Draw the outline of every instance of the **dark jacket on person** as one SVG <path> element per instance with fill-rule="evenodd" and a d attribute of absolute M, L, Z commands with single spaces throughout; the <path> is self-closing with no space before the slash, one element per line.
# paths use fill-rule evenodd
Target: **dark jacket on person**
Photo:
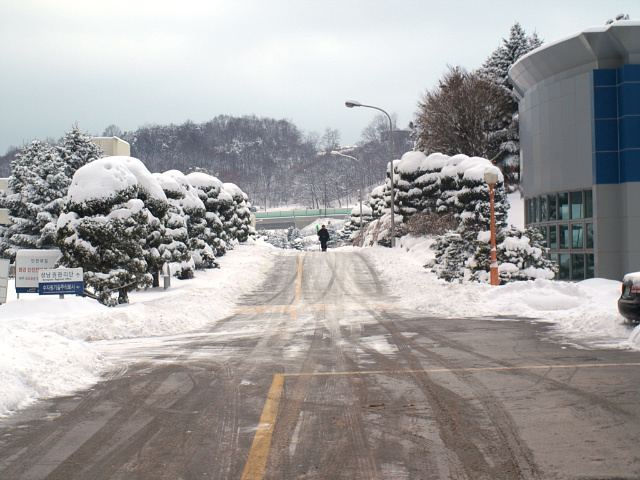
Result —
<path fill-rule="evenodd" d="M 328 230 L 324 227 L 318 231 L 318 235 L 320 242 L 324 243 L 328 242 L 330 238 Z"/>

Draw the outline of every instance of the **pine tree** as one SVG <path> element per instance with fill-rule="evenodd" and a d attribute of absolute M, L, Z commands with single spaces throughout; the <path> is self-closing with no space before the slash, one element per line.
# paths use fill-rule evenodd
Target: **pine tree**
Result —
<path fill-rule="evenodd" d="M 546 257 L 549 249 L 545 246 L 544 239 L 537 229 L 526 229 L 524 232 L 511 226 L 496 232 L 496 247 L 497 259 L 500 266 L 499 275 L 500 284 L 542 278 L 552 279 L 558 270 L 557 264 Z M 471 271 L 470 280 L 489 282 L 490 254 L 490 245 L 489 238 L 485 235 L 483 239 L 478 239 L 475 243 L 475 251 L 472 261 L 468 262 Z"/>
<path fill-rule="evenodd" d="M 175 199 L 175 203 L 181 210 L 185 220 L 188 234 L 188 240 L 187 245 L 197 269 L 219 268 L 213 248 L 209 245 L 212 243 L 212 234 L 209 230 L 206 217 L 207 213 L 204 203 L 199 197 L 197 190 L 190 183 L 185 175 L 181 172 L 177 170 L 171 170 L 163 174 L 175 179 L 180 189 L 180 198 Z"/>
<path fill-rule="evenodd" d="M 508 72 L 512 65 L 523 56 L 542 45 L 543 41 L 535 33 L 528 37 L 519 23 L 515 23 L 511 28 L 509 38 L 502 41 L 502 45 L 495 50 L 487 59 L 478 72 L 509 93 L 509 100 L 504 111 L 503 123 L 500 127 L 489 133 L 490 138 L 499 143 L 499 153 L 496 157 L 494 163 L 500 167 L 508 185 L 513 187 L 517 181 L 517 168 L 519 164 L 519 141 L 518 108 L 517 102 L 511 93 L 513 88 L 508 79 Z"/>
<path fill-rule="evenodd" d="M 97 144 L 93 142 L 93 138 L 87 133 L 83 133 L 79 128 L 77 124 L 74 124 L 69 132 L 67 131 L 60 144 L 56 147 L 57 153 L 64 165 L 64 172 L 70 181 L 77 170 L 88 163 L 104 156 L 104 152 Z"/>
<path fill-rule="evenodd" d="M 206 241 L 212 248 L 217 257 L 223 256 L 226 252 L 227 246 L 225 239 L 224 226 L 221 218 L 222 202 L 220 195 L 224 188 L 222 182 L 213 176 L 200 172 L 194 172 L 187 175 L 187 179 L 192 186 L 196 189 L 196 193 L 204 205 L 206 212 L 205 218 L 207 222 Z"/>
<path fill-rule="evenodd" d="M 109 305 L 128 302 L 128 292 L 153 285 L 153 275 L 164 261 L 162 247 L 171 239 L 166 238 L 166 230 L 156 215 L 163 215 L 167 213 L 169 206 L 165 195 L 157 182 L 140 161 L 130 157 L 107 157 L 90 163 L 78 169 L 71 184 L 65 210 L 58 220 L 56 242 L 63 255 L 61 264 L 68 267 L 82 267 L 85 273 L 85 288 L 103 303 Z"/>
<path fill-rule="evenodd" d="M 249 236 L 255 234 L 255 230 L 251 226 L 248 198 L 246 194 L 236 185 L 232 183 L 225 183 L 223 184 L 226 195 L 221 194 L 222 201 L 221 204 L 221 213 L 224 229 L 232 240 L 236 242 L 246 242 Z"/>
<path fill-rule="evenodd" d="M 50 235 L 51 229 L 47 227 L 61 211 L 61 199 L 66 193 L 68 178 L 64 175 L 62 163 L 54 148 L 39 141 L 35 141 L 22 148 L 11 163 L 12 174 L 8 182 L 8 186 L 12 193 L 5 197 L 4 202 L 11 218 L 11 225 L 6 229 L 4 240 L 1 247 L 3 256 L 13 259 L 18 249 L 54 248 Z"/>
<path fill-rule="evenodd" d="M 195 265 L 188 248 L 189 238 L 186 216 L 182 207 L 182 201 L 185 195 L 182 186 L 170 175 L 155 173 L 154 177 L 163 189 L 169 206 L 167 211 L 161 219 L 165 229 L 165 233 L 169 241 L 163 242 L 159 248 L 160 255 L 164 263 L 169 264 L 172 274 L 181 279 L 193 278 Z"/>
<path fill-rule="evenodd" d="M 102 152 L 89 135 L 82 133 L 76 124 L 66 133 L 59 145 L 53 146 L 36 141 L 22 148 L 11 164 L 12 173 L 8 183 L 12 193 L 4 199 L 11 218 L 11 226 L 5 229 L 0 247 L 0 255 L 13 258 L 17 250 L 22 248 L 41 249 L 55 248 L 56 222 L 64 207 L 65 197 L 73 176 L 77 169 L 101 156 Z"/>

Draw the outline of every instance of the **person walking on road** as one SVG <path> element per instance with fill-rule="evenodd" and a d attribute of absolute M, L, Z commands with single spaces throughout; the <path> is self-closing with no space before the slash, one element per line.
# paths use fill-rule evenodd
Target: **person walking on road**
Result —
<path fill-rule="evenodd" d="M 318 236 L 321 244 L 321 248 L 323 252 L 327 250 L 327 242 L 329 241 L 330 237 L 325 225 L 322 225 L 322 226 L 318 232 Z"/>

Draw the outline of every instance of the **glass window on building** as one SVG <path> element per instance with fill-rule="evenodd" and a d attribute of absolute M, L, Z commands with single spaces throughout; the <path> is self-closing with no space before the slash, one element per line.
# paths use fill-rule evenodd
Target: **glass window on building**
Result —
<path fill-rule="evenodd" d="M 584 249 L 583 230 L 583 224 L 571 224 L 571 237 L 572 239 L 571 244 L 571 248 L 576 249 Z"/>
<path fill-rule="evenodd" d="M 531 222 L 531 216 L 530 212 L 531 206 L 531 200 L 529 199 L 525 199 L 524 209 L 525 221 L 525 225 L 530 224 Z"/>
<path fill-rule="evenodd" d="M 548 215 L 549 221 L 553 221 L 557 220 L 557 202 L 556 195 L 549 195 L 548 198 Z"/>
<path fill-rule="evenodd" d="M 569 254 L 558 254 L 558 265 L 559 269 L 558 274 L 558 279 L 565 280 L 570 280 L 570 274 L 571 268 L 570 261 L 571 259 Z"/>
<path fill-rule="evenodd" d="M 557 230 L 556 225 L 550 225 L 549 228 L 549 245 L 548 243 L 549 248 L 553 249 L 557 249 L 558 248 L 557 235 Z"/>
<path fill-rule="evenodd" d="M 546 222 L 548 218 L 547 213 L 547 198 L 546 196 L 542 196 L 539 200 L 540 216 L 540 221 L 542 222 Z"/>
<path fill-rule="evenodd" d="M 571 254 L 571 276 L 572 280 L 583 280 L 585 272 L 584 266 L 584 254 Z"/>
<path fill-rule="evenodd" d="M 542 237 L 543 237 L 543 241 L 545 246 L 548 246 L 548 239 L 547 235 L 548 229 L 546 226 L 540 226 L 539 229 L 539 231 Z"/>
<path fill-rule="evenodd" d="M 570 218 L 569 213 L 569 196 L 568 192 L 558 193 L 558 204 L 557 208 L 558 214 L 558 220 L 566 220 Z"/>
<path fill-rule="evenodd" d="M 594 240 L 593 223 L 587 223 L 586 226 L 586 244 L 585 248 L 589 249 L 593 249 L 594 247 Z"/>
<path fill-rule="evenodd" d="M 585 190 L 584 193 L 584 217 L 587 218 L 592 218 L 593 216 L 593 199 L 592 190 Z"/>
<path fill-rule="evenodd" d="M 559 249 L 568 249 L 569 247 L 569 225 L 558 225 L 559 231 Z"/>
<path fill-rule="evenodd" d="M 595 261 L 594 254 L 587 254 L 585 255 L 586 265 L 586 278 L 595 278 Z"/>
<path fill-rule="evenodd" d="M 574 219 L 582 219 L 584 214 L 583 210 L 583 206 L 582 191 L 572 192 L 571 191 L 570 196 L 571 218 Z"/>
<path fill-rule="evenodd" d="M 532 200 L 532 214 L 533 212 L 532 218 L 532 222 L 537 223 L 539 222 L 538 201 L 538 197 L 534 197 Z"/>

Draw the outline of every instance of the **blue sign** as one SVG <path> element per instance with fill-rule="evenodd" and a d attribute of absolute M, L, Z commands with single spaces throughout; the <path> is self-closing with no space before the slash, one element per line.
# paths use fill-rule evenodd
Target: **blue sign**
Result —
<path fill-rule="evenodd" d="M 81 281 L 77 282 L 61 282 L 43 283 L 39 283 L 38 288 L 38 293 L 41 295 L 52 295 L 56 294 L 60 295 L 67 294 L 71 294 L 82 295 L 84 290 L 84 283 Z"/>

